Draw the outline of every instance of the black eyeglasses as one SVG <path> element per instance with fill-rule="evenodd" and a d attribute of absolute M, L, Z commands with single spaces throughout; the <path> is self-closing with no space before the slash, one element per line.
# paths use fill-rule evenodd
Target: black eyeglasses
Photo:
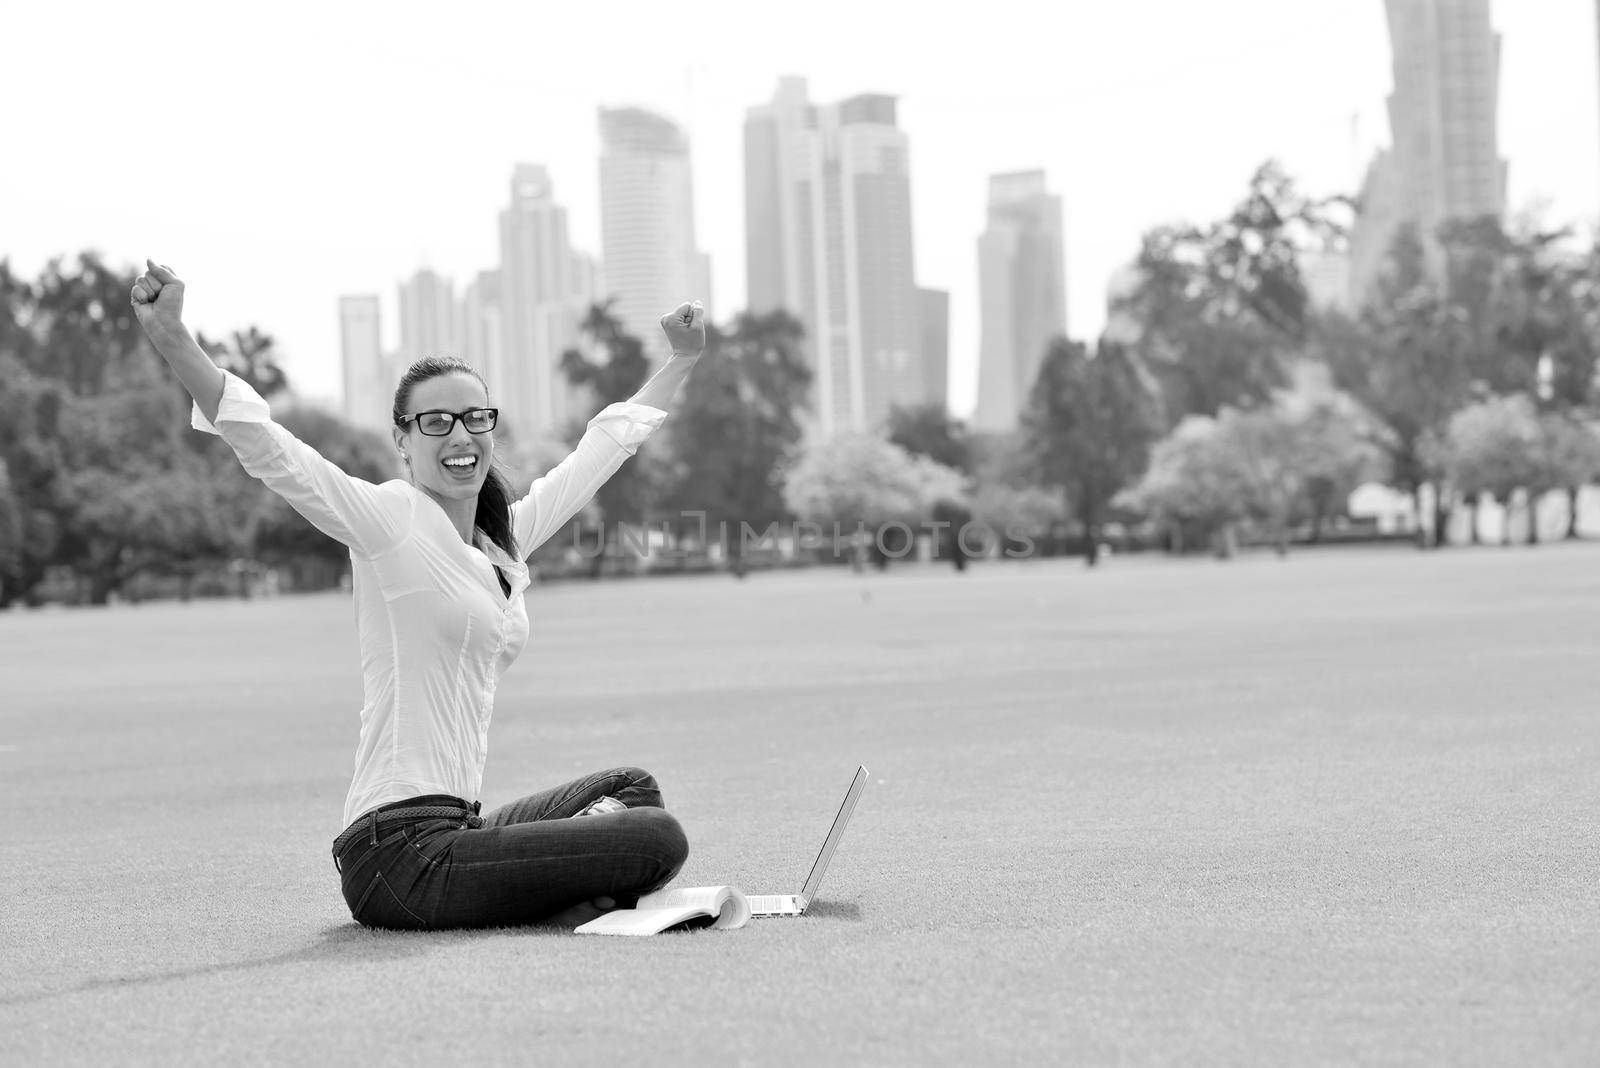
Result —
<path fill-rule="evenodd" d="M 485 433 L 494 429 L 498 418 L 498 408 L 474 408 L 456 414 L 438 409 L 415 413 L 404 418 L 401 425 L 414 419 L 420 432 L 428 436 L 447 436 L 453 429 L 458 419 L 464 424 L 469 433 L 476 435 Z"/>

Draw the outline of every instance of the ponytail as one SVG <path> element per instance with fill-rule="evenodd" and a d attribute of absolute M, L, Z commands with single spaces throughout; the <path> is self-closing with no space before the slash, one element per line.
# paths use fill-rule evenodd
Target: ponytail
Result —
<path fill-rule="evenodd" d="M 510 510 L 512 495 L 510 484 L 496 462 L 492 462 L 479 493 L 474 521 L 476 527 L 513 559 L 519 559 L 511 522 Z"/>

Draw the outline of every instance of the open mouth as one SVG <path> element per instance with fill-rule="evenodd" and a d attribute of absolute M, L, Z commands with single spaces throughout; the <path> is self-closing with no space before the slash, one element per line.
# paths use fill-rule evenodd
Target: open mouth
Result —
<path fill-rule="evenodd" d="M 445 458 L 440 462 L 453 477 L 464 479 L 470 478 L 475 474 L 478 464 L 478 458 L 474 455 L 459 455 Z"/>

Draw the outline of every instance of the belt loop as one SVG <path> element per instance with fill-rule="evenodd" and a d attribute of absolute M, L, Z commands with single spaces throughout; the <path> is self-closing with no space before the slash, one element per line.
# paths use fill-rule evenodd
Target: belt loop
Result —
<path fill-rule="evenodd" d="M 375 810 L 370 817 L 371 839 L 371 845 L 378 846 L 377 821 L 377 814 Z"/>

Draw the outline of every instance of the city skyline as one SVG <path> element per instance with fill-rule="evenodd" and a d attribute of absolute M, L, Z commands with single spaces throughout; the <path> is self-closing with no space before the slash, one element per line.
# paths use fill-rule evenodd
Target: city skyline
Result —
<path fill-rule="evenodd" d="M 1000 33 L 1026 12 L 992 4 L 983 23 L 933 15 L 917 31 L 926 49 L 883 48 L 899 20 L 867 6 L 824 5 L 779 35 L 756 34 L 750 13 L 690 4 L 688 44 L 668 46 L 641 5 L 637 31 L 618 29 L 597 66 L 591 46 L 603 39 L 597 17 L 574 9 L 551 14 L 537 37 L 573 43 L 530 61 L 512 43 L 533 38 L 519 9 L 492 5 L 443 22 L 402 5 L 378 21 L 339 9 L 317 10 L 319 32 L 300 34 L 293 6 L 251 27 L 253 48 L 220 51 L 204 43 L 235 20 L 199 5 L 174 4 L 162 30 L 111 5 L 93 16 L 105 32 L 84 36 L 59 13 L 32 7 L 17 13 L 17 39 L 74 41 L 73 76 L 18 117 L 17 142 L 52 146 L 39 165 L 0 173 L 1 251 L 26 276 L 52 257 L 91 247 L 130 265 L 150 254 L 185 273 L 195 325 L 214 334 L 255 324 L 276 337 L 290 378 L 304 393 L 336 400 L 340 389 L 338 296 L 384 292 L 422 265 L 463 284 L 496 261 L 496 215 L 514 162 L 545 161 L 569 211 L 573 246 L 599 251 L 596 108 L 641 103 L 680 123 L 691 141 L 700 245 L 715 261 L 718 320 L 744 307 L 741 119 L 786 72 L 807 76 L 817 100 L 877 91 L 896 96 L 911 146 L 916 282 L 950 293 L 950 402 L 959 416 L 973 411 L 978 343 L 976 236 L 982 231 L 986 176 L 1008 170 L 1045 169 L 1065 204 L 1072 336 L 1092 338 L 1103 322 L 1107 279 L 1134 254 L 1142 231 L 1168 221 L 1206 221 L 1228 211 L 1257 163 L 1275 156 L 1314 193 L 1353 192 L 1373 147 L 1390 142 L 1383 102 L 1394 87 L 1382 4 L 1304 3 L 1289 17 L 1264 1 L 1194 6 L 1150 2 L 1066 13 L 1059 34 Z M 1501 36 L 1500 153 L 1510 162 L 1508 210 L 1548 196 L 1553 220 L 1591 226 L 1600 203 L 1595 4 L 1574 0 L 1529 6 L 1491 4 L 1492 28 Z M 149 80 L 151 69 L 179 71 L 164 127 L 131 106 L 127 118 L 107 121 L 104 103 Z M 29 49 L 0 75 L 18 98 L 33 100 L 60 60 Z M 306 73 L 289 86 L 271 75 L 288 56 Z M 384 337 L 397 338 L 396 308 L 385 307 Z M 436 144 L 418 141 L 417 128 L 444 132 Z M 762 50 L 731 48 L 740 39 L 762 40 Z"/>

